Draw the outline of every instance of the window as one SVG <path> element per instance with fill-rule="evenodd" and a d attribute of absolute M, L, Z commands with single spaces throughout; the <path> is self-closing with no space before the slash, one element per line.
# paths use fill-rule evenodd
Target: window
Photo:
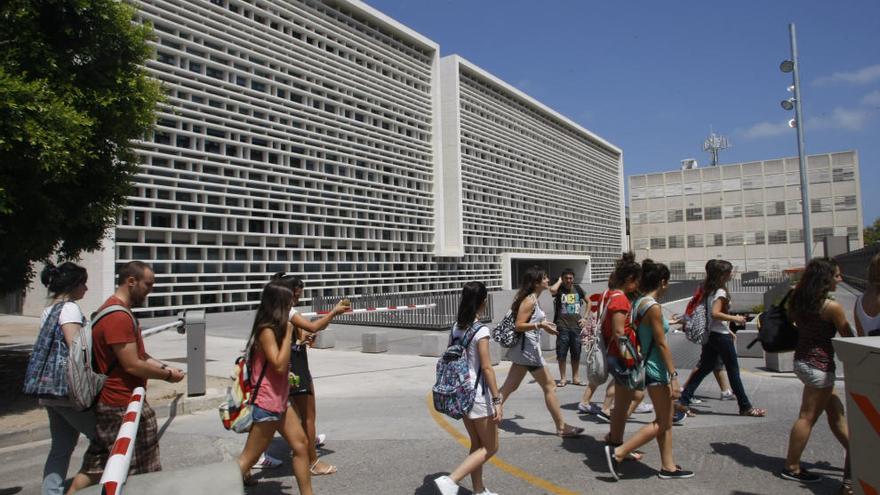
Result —
<path fill-rule="evenodd" d="M 768 230 L 768 244 L 772 245 L 777 244 L 787 244 L 787 234 L 786 230 Z"/>
<path fill-rule="evenodd" d="M 710 247 L 721 246 L 723 245 L 723 234 L 707 234 L 705 239 L 706 243 L 706 247 Z"/>
<path fill-rule="evenodd" d="M 724 179 L 722 182 L 724 192 L 725 191 L 739 191 L 741 188 L 741 179 L 737 178 L 733 179 Z"/>
<path fill-rule="evenodd" d="M 668 248 L 685 248 L 684 241 L 684 235 L 673 235 L 668 237 Z"/>
<path fill-rule="evenodd" d="M 687 235 L 687 248 L 698 248 L 703 247 L 704 244 L 702 235 Z"/>
<path fill-rule="evenodd" d="M 645 238 L 643 239 L 635 239 L 633 242 L 633 249 L 647 249 L 649 245 L 649 239 Z"/>
<path fill-rule="evenodd" d="M 648 213 L 648 223 L 657 224 L 664 223 L 666 215 L 664 211 L 653 211 Z"/>
<path fill-rule="evenodd" d="M 762 231 L 758 231 L 756 232 L 747 232 L 743 233 L 743 243 L 749 245 L 761 245 L 765 244 L 765 233 Z"/>
<path fill-rule="evenodd" d="M 762 181 L 761 177 L 748 177 L 742 179 L 743 190 L 760 189 L 762 186 Z"/>
<path fill-rule="evenodd" d="M 632 214 L 631 217 L 631 223 L 634 225 L 642 224 L 646 224 L 647 222 L 647 215 L 649 215 L 645 212 L 641 212 L 641 213 Z"/>
<path fill-rule="evenodd" d="M 785 183 L 785 176 L 782 174 L 776 174 L 772 175 L 765 176 L 764 181 L 764 188 L 777 187 L 782 187 Z"/>
<path fill-rule="evenodd" d="M 763 205 L 759 203 L 753 204 L 748 204 L 744 207 L 746 217 L 759 217 L 764 216 Z"/>
<path fill-rule="evenodd" d="M 703 193 L 716 192 L 721 191 L 721 181 L 708 181 L 704 182 L 702 187 Z"/>
<path fill-rule="evenodd" d="M 859 231 L 858 227 L 847 227 L 847 234 L 848 240 L 853 241 L 858 241 Z"/>
<path fill-rule="evenodd" d="M 835 211 L 856 210 L 856 198 L 853 194 L 849 196 L 839 196 L 834 198 L 835 203 L 834 206 Z"/>
<path fill-rule="evenodd" d="M 660 238 L 651 238 L 650 241 L 650 245 L 651 249 L 665 249 L 666 247 L 666 239 L 662 237 L 658 237 Z"/>
<path fill-rule="evenodd" d="M 686 215 L 687 221 L 697 221 L 702 220 L 702 208 L 688 208 L 686 211 Z"/>
<path fill-rule="evenodd" d="M 704 220 L 714 220 L 722 218 L 722 210 L 720 206 L 714 207 L 708 207 L 704 208 Z"/>
<path fill-rule="evenodd" d="M 820 242 L 826 237 L 833 236 L 835 230 L 831 227 L 823 227 L 819 228 L 813 228 L 813 242 Z"/>
<path fill-rule="evenodd" d="M 682 196 L 682 184 L 667 184 L 665 189 L 666 191 L 666 196 Z"/>
<path fill-rule="evenodd" d="M 836 167 L 832 169 L 832 174 L 833 182 L 854 181 L 854 168 L 851 164 L 850 166 L 846 166 Z"/>
<path fill-rule="evenodd" d="M 802 212 L 801 204 L 801 200 L 788 200 L 786 205 L 786 209 L 789 214 L 801 214 Z"/>
<path fill-rule="evenodd" d="M 803 229 L 789 229 L 789 243 L 803 242 Z"/>
<path fill-rule="evenodd" d="M 683 190 L 685 195 L 700 194 L 701 190 L 699 183 L 692 183 L 690 184 L 683 184 Z"/>
<path fill-rule="evenodd" d="M 740 232 L 734 232 L 732 233 L 727 233 L 725 236 L 725 246 L 739 246 L 743 245 L 743 234 Z"/>
<path fill-rule="evenodd" d="M 810 209 L 811 213 L 828 212 L 832 210 L 832 206 L 831 198 L 810 198 Z"/>
<path fill-rule="evenodd" d="M 742 205 L 733 205 L 729 206 L 723 206 L 723 214 L 725 219 L 738 218 L 742 217 Z"/>
<path fill-rule="evenodd" d="M 647 196 L 645 189 L 641 188 L 635 188 L 631 190 L 631 199 L 645 199 Z"/>
<path fill-rule="evenodd" d="M 683 221 L 683 210 L 679 209 L 676 209 L 667 211 L 667 222 L 671 223 Z"/>
<path fill-rule="evenodd" d="M 821 183 L 826 183 L 830 182 L 831 178 L 829 170 L 823 168 L 823 169 L 808 170 L 808 178 L 810 184 Z"/>
<path fill-rule="evenodd" d="M 766 216 L 772 216 L 785 215 L 785 201 L 773 201 L 766 203 Z"/>

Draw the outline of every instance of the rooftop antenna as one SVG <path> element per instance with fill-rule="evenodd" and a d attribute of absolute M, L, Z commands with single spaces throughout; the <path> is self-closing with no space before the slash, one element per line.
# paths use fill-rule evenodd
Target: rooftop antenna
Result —
<path fill-rule="evenodd" d="M 703 151 L 709 152 L 711 156 L 711 166 L 718 166 L 718 155 L 720 151 L 730 147 L 727 137 L 715 134 L 710 126 L 710 134 L 703 144 Z"/>

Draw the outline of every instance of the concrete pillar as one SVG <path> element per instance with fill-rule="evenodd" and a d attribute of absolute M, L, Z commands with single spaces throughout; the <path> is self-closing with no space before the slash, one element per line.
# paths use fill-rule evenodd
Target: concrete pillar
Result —
<path fill-rule="evenodd" d="M 386 332 L 367 332 L 362 335 L 362 352 L 367 353 L 382 353 L 388 351 L 388 340 Z"/>
<path fill-rule="evenodd" d="M 177 315 L 184 320 L 184 328 L 187 338 L 187 397 L 201 396 L 205 394 L 206 388 L 206 327 L 204 310 L 187 310 Z"/>
<path fill-rule="evenodd" d="M 433 333 L 422 335 L 421 344 L 421 356 L 434 357 L 439 357 L 443 355 L 448 346 L 449 340 L 449 336 L 447 332 L 441 333 Z"/>
<path fill-rule="evenodd" d="M 313 348 L 320 349 L 333 348 L 336 344 L 336 333 L 334 329 L 330 328 L 327 328 L 315 334 L 315 338 L 312 345 Z"/>

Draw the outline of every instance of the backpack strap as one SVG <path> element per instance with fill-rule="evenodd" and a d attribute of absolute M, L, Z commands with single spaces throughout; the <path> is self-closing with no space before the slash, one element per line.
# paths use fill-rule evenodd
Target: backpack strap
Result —
<path fill-rule="evenodd" d="M 249 403 L 253 405 L 257 396 L 261 384 L 265 375 L 266 371 L 268 367 L 268 363 L 266 359 L 264 359 L 264 365 L 260 375 L 256 383 L 252 392 L 249 397 Z"/>
<path fill-rule="evenodd" d="M 138 326 L 136 318 L 129 308 L 122 305 L 114 304 L 107 307 L 97 313 L 92 315 L 92 320 L 91 324 L 93 328 L 101 319 L 110 314 L 121 311 L 127 313 L 132 320 L 132 332 L 136 337 L 138 333 Z M 118 363 L 118 357 L 109 365 L 105 375 L 108 376 L 114 371 Z"/>
<path fill-rule="evenodd" d="M 653 297 L 647 296 L 643 296 L 638 299 L 634 305 L 636 309 L 633 312 L 631 316 L 631 326 L 636 333 L 641 324 L 642 320 L 649 309 L 654 306 L 659 304 Z M 650 356 L 655 342 L 653 336 L 646 352 L 640 356 L 643 362 Z M 645 300 L 645 304 L 641 303 Z M 637 319 L 633 319 L 636 317 L 637 315 Z"/>

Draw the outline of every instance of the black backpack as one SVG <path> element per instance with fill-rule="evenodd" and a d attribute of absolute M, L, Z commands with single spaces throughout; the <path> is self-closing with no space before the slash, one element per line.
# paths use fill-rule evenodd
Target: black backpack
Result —
<path fill-rule="evenodd" d="M 758 316 L 758 337 L 746 347 L 751 348 L 755 343 L 760 342 L 765 352 L 776 353 L 794 351 L 797 345 L 798 339 L 797 328 L 789 321 L 786 308 L 786 303 L 791 293 L 789 290 L 778 305 L 773 305 Z"/>

